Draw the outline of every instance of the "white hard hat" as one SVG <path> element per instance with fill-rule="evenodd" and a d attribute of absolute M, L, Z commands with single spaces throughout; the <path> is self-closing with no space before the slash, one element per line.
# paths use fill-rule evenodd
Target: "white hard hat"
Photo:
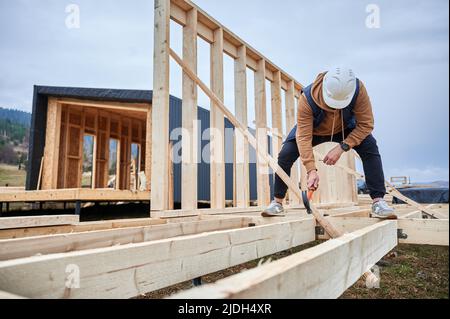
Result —
<path fill-rule="evenodd" d="M 355 75 L 353 71 L 349 68 L 340 66 L 332 69 L 325 75 L 323 82 L 323 95 L 325 103 L 330 107 L 334 109 L 343 109 L 349 106 L 356 92 L 357 86 L 357 80 Z"/>

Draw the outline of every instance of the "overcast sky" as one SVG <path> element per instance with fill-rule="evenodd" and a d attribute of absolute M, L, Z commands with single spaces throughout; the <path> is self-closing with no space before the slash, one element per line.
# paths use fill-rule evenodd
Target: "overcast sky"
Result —
<path fill-rule="evenodd" d="M 197 4 L 303 84 L 308 84 L 321 72 L 336 64 L 345 64 L 353 67 L 359 77 L 366 85 L 372 101 L 376 118 L 375 134 L 380 144 L 387 176 L 400 175 L 412 176 L 413 181 L 449 180 L 449 55 L 448 0 L 397 0 L 393 1 L 333 0 L 310 1 L 294 0 L 196 0 Z M 54 0 L 0 0 L 0 106 L 31 111 L 33 85 L 73 86 L 111 88 L 152 89 L 153 21 L 153 0 L 80 0 L 76 1 Z M 71 29 L 66 27 L 66 6 L 76 3 L 80 9 L 80 29 Z M 380 29 L 371 29 L 366 26 L 367 15 L 366 9 L 369 4 L 376 4 L 380 10 Z M 232 110 L 232 59 L 226 59 L 226 102 Z M 180 95 L 179 71 L 173 68 L 172 94 Z M 199 61 L 209 60 L 206 44 L 199 42 Z M 173 47 L 179 51 L 180 29 L 173 28 Z M 199 63 L 200 74 L 204 80 L 208 80 L 208 63 Z M 207 106 L 207 99 L 201 95 L 199 104 Z"/>

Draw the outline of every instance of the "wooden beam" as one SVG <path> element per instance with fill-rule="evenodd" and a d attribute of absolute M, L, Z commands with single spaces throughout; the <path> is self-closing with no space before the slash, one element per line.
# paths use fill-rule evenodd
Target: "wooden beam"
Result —
<path fill-rule="evenodd" d="M 182 125 L 182 162 L 181 201 L 182 209 L 196 209 L 198 205 L 197 186 L 198 178 L 197 174 L 198 170 L 198 127 L 197 123 L 198 119 L 197 85 L 189 76 L 183 73 Z M 186 64 L 197 73 L 197 11 L 195 8 L 186 13 L 186 24 L 183 29 L 183 58 Z"/>
<path fill-rule="evenodd" d="M 225 189 L 225 118 L 223 112 L 212 102 L 210 114 L 211 118 L 210 133 L 211 139 L 210 143 L 211 157 L 211 208 L 217 209 L 224 208 L 226 196 Z M 224 101 L 224 74 L 223 41 L 223 30 L 220 28 L 214 31 L 214 42 L 211 46 L 211 89 L 220 100 Z"/>
<path fill-rule="evenodd" d="M 152 111 L 153 109 L 151 105 L 148 109 L 147 115 L 146 128 L 145 132 L 146 136 L 145 141 L 145 180 L 147 184 L 146 187 L 146 191 L 149 192 L 152 188 L 152 136 L 153 131 L 152 124 Z"/>
<path fill-rule="evenodd" d="M 45 256 L 37 256 L 23 259 L 0 262 L 0 287 L 12 293 L 32 298 L 130 298 L 234 266 L 310 242 L 315 238 L 313 218 L 302 220 L 243 229 L 222 231 L 145 243 Z M 66 287 L 68 265 L 77 265 L 81 284 L 79 289 L 70 289 Z"/>
<path fill-rule="evenodd" d="M 233 229 L 247 227 L 251 220 L 250 218 L 244 218 L 226 217 L 226 218 L 177 223 L 173 223 L 114 229 L 93 231 L 77 233 L 69 233 L 16 239 L 0 240 L 0 261 L 30 257 L 38 255 L 45 255 L 78 251 L 123 245 L 140 243 L 208 232 Z"/>
<path fill-rule="evenodd" d="M 127 219 L 125 220 L 90 222 L 86 222 L 72 225 L 54 226 L 42 226 L 34 228 L 21 228 L 4 230 L 0 230 L 0 239 L 14 239 L 61 234 L 84 232 L 89 232 L 103 230 L 107 230 L 119 228 L 124 228 L 145 226 L 166 224 L 167 220 L 157 219 Z"/>
<path fill-rule="evenodd" d="M 159 211 L 168 209 L 168 180 L 167 178 L 168 164 L 167 160 L 168 156 L 169 130 L 169 69 L 170 63 L 169 59 L 170 39 L 170 0 L 155 0 L 154 59 L 154 80 L 152 123 L 152 136 L 159 138 L 154 138 L 152 144 L 151 208 L 152 211 Z"/>
<path fill-rule="evenodd" d="M 280 71 L 274 71 L 273 74 L 273 82 L 271 82 L 271 98 L 272 128 L 277 134 L 272 135 L 272 152 L 273 156 L 277 156 L 280 153 L 283 141 L 283 126 L 282 117 L 283 113 L 282 109 L 281 86 L 281 75 Z"/>
<path fill-rule="evenodd" d="M 174 296 L 173 299 L 260 299 L 325 299 L 338 298 L 360 278 L 362 274 L 373 266 L 397 245 L 397 233 L 396 222 L 385 221 L 320 245 L 291 256 L 220 281 L 215 284 L 192 290 Z"/>
<path fill-rule="evenodd" d="M 53 216 L 46 216 L 24 217 L 5 217 L 0 219 L 0 230 L 9 229 L 21 228 L 28 227 L 39 227 L 46 226 L 63 225 L 74 224 L 79 222 L 79 216 L 73 215 L 57 215 Z"/>
<path fill-rule="evenodd" d="M 297 125 L 296 112 L 295 87 L 294 81 L 289 81 L 287 85 L 288 87 L 285 100 L 286 106 L 286 135 L 289 134 L 293 127 Z M 291 170 L 291 178 L 299 184 L 300 183 L 299 174 L 299 165 L 297 161 Z M 298 200 L 292 192 L 293 191 L 289 191 L 289 200 L 291 205 L 298 205 L 302 203 L 299 199 Z"/>
<path fill-rule="evenodd" d="M 80 99 L 62 98 L 58 98 L 57 101 L 60 104 L 76 106 L 89 107 L 103 109 L 101 110 L 107 109 L 121 111 L 126 111 L 141 112 L 143 113 L 147 111 L 149 104 L 147 103 L 132 103 L 101 101 L 84 100 Z"/>
<path fill-rule="evenodd" d="M 442 246 L 449 246 L 449 220 L 414 219 L 400 219 L 397 221 L 397 228 L 402 230 L 403 234 L 407 235 L 407 239 L 400 239 L 398 243 L 403 244 L 431 245 Z M 326 218 L 340 231 L 343 232 L 351 232 L 372 225 L 380 223 L 378 219 L 355 217 L 333 217 L 335 216 Z M 329 239 L 329 236 L 320 236 L 319 239 Z"/>
<path fill-rule="evenodd" d="M 243 134 L 238 130 L 235 131 L 235 143 L 236 147 L 235 160 L 235 183 L 236 205 L 237 207 L 246 208 L 250 206 L 249 157 L 249 145 Z M 248 126 L 247 90 L 247 66 L 246 57 L 247 55 L 245 46 L 241 46 L 238 50 L 238 57 L 235 61 L 235 101 L 236 117 L 239 122 Z"/>
<path fill-rule="evenodd" d="M 413 219 L 400 219 L 398 222 L 399 228 L 409 237 L 400 241 L 401 243 L 410 244 L 430 245 L 443 246 L 449 246 L 449 219 L 445 220 L 441 219 L 437 220 Z"/>
<path fill-rule="evenodd" d="M 44 158 L 44 162 L 41 188 L 45 190 L 57 189 L 59 153 L 60 141 L 61 119 L 62 108 L 55 98 L 50 98 L 48 104 L 46 131 Z"/>
<path fill-rule="evenodd" d="M 256 131 L 257 147 L 257 183 L 258 205 L 263 207 L 269 205 L 270 201 L 269 174 L 269 167 L 267 161 L 259 154 L 263 153 L 267 155 L 268 151 L 267 118 L 266 93 L 266 78 L 265 74 L 266 70 L 265 64 L 265 60 L 261 59 L 258 63 L 258 69 L 255 74 L 255 101 Z"/>
<path fill-rule="evenodd" d="M 0 202 L 58 202 L 89 201 L 97 201 L 101 202 L 112 201 L 126 201 L 130 202 L 137 201 L 149 201 L 150 196 L 150 192 L 134 192 L 127 190 L 119 191 L 112 189 L 62 189 L 58 190 L 38 191 L 24 191 L 0 192 Z"/>
<path fill-rule="evenodd" d="M 175 218 L 195 216 L 214 215 L 224 215 L 246 213 L 251 213 L 260 212 L 264 209 L 261 207 L 249 207 L 247 208 L 234 207 L 230 208 L 212 209 L 207 209 L 183 210 L 171 210 L 167 211 L 155 212 L 153 215 L 154 218 Z"/>

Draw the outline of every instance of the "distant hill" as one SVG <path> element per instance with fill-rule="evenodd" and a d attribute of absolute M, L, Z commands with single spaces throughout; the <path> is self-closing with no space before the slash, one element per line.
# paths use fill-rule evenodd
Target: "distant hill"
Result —
<path fill-rule="evenodd" d="M 31 121 L 31 114 L 27 112 L 21 111 L 20 110 L 8 109 L 0 107 L 0 119 L 6 120 L 10 120 L 10 122 L 16 124 L 20 124 L 28 128 L 30 127 Z"/>
<path fill-rule="evenodd" d="M 31 114 L 26 112 L 4 108 L 0 108 L 0 163 L 15 165 L 18 164 L 26 164 L 27 151 L 28 147 L 29 133 L 31 121 Z"/>

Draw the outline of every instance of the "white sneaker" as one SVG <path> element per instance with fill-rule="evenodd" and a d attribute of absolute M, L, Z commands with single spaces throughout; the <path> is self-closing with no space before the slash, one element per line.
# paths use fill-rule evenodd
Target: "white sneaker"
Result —
<path fill-rule="evenodd" d="M 373 204 L 372 209 L 372 217 L 374 218 L 387 219 L 396 219 L 398 218 L 396 214 L 395 213 L 394 209 L 389 206 L 386 201 L 382 200 Z"/>
<path fill-rule="evenodd" d="M 275 201 L 274 201 L 263 211 L 262 216 L 265 217 L 283 217 L 285 216 L 284 212 L 285 213 L 283 206 L 279 203 Z"/>

